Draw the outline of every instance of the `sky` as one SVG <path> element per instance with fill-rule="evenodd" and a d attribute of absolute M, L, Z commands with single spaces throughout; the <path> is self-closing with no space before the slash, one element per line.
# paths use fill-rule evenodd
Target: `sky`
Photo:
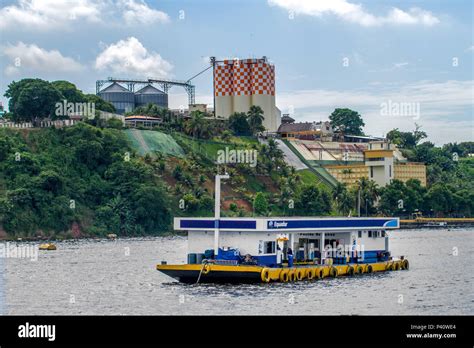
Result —
<path fill-rule="evenodd" d="M 428 140 L 438 145 L 450 142 L 473 141 L 474 60 L 473 5 L 472 0 L 431 0 L 427 1 L 379 0 L 108 0 L 0 0 L 0 101 L 7 106 L 7 99 L 3 97 L 9 83 L 26 77 L 71 81 L 86 93 L 95 93 L 95 80 L 111 77 L 144 78 L 156 77 L 186 80 L 209 66 L 209 57 L 232 58 L 268 57 L 276 68 L 276 102 L 281 111 L 301 122 L 326 120 L 335 108 L 350 108 L 359 112 L 365 121 L 364 132 L 369 135 L 383 136 L 393 128 L 411 132 L 417 123 L 429 135 Z M 212 74 L 209 70 L 193 80 L 196 87 L 196 102 L 212 104 Z M 169 104 L 173 109 L 187 104 L 187 95 L 181 87 L 173 87 L 170 91 Z"/>

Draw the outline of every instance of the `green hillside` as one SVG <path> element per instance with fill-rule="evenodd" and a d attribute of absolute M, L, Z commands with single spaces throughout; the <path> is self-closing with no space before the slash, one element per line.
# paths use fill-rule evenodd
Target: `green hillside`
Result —
<path fill-rule="evenodd" d="M 183 158 L 184 156 L 184 152 L 183 150 L 170 135 L 161 132 L 148 130 L 128 129 L 124 131 L 131 143 L 132 147 L 136 150 L 139 155 L 152 154 L 156 152 L 159 152 L 165 155 Z"/>

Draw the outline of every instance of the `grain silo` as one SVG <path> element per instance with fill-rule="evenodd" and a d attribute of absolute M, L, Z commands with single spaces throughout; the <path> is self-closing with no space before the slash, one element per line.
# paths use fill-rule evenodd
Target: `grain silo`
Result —
<path fill-rule="evenodd" d="M 150 103 L 155 104 L 163 108 L 168 108 L 168 95 L 162 91 L 156 88 L 151 85 L 147 85 L 135 93 L 135 107 L 145 106 Z"/>
<path fill-rule="evenodd" d="M 117 113 L 122 114 L 128 112 L 133 111 L 135 104 L 135 98 L 134 93 L 119 84 L 115 82 L 114 83 L 100 91 L 98 94 L 98 96 L 114 105 Z"/>
<path fill-rule="evenodd" d="M 253 59 L 214 61 L 214 88 L 216 116 L 228 118 L 233 112 L 247 112 L 252 105 L 257 105 L 261 107 L 264 112 L 264 120 L 263 124 L 268 131 L 274 132 L 279 128 L 281 115 L 275 103 L 275 70 L 274 65 L 270 64 L 265 57 L 261 59 Z"/>
<path fill-rule="evenodd" d="M 223 63 L 225 64 L 214 65 L 214 85 L 215 103 L 214 107 L 216 116 L 220 116 L 228 118 L 233 111 L 233 92 L 232 79 L 233 69 L 231 64 Z"/>

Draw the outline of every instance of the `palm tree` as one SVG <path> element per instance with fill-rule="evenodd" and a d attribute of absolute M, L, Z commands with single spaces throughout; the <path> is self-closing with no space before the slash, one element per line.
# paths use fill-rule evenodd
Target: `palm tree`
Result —
<path fill-rule="evenodd" d="M 367 217 L 369 210 L 377 200 L 379 196 L 379 190 L 377 185 L 374 181 L 369 179 L 365 177 L 363 177 L 357 181 L 358 189 L 360 193 L 361 201 L 359 204 L 365 206 L 365 213 Z"/>
<path fill-rule="evenodd" d="M 354 197 L 347 189 L 340 197 L 337 203 L 339 212 L 341 212 L 344 216 L 349 215 L 354 205 Z"/>
<path fill-rule="evenodd" d="M 249 124 L 251 130 L 254 135 L 259 132 L 263 131 L 265 129 L 263 126 L 264 117 L 263 115 L 264 113 L 261 107 L 259 106 L 252 105 L 249 110 L 247 114 L 247 120 Z"/>
<path fill-rule="evenodd" d="M 338 182 L 336 186 L 333 190 L 332 193 L 332 197 L 334 201 L 336 201 L 343 195 L 346 190 L 347 192 L 347 188 L 345 184 Z"/>
<path fill-rule="evenodd" d="M 192 135 L 194 137 L 192 138 L 200 137 L 205 129 L 206 128 L 206 124 L 203 113 L 199 111 L 193 111 L 191 114 L 191 119 L 188 120 L 185 125 L 185 129 L 187 133 Z"/>
<path fill-rule="evenodd" d="M 349 214 L 353 207 L 354 202 L 352 194 L 348 190 L 346 184 L 338 183 L 332 192 L 332 196 L 336 210 L 341 214 L 345 216 Z"/>
<path fill-rule="evenodd" d="M 364 198 L 366 206 L 366 215 L 367 217 L 369 208 L 373 207 L 377 201 L 379 197 L 379 190 L 380 192 L 378 185 L 373 180 L 369 180 L 368 183 L 365 196 Z"/>
<path fill-rule="evenodd" d="M 279 159 L 285 157 L 283 156 L 283 152 L 282 150 L 278 148 L 278 143 L 273 139 L 269 139 L 268 142 L 268 154 L 272 160 L 279 158 Z"/>

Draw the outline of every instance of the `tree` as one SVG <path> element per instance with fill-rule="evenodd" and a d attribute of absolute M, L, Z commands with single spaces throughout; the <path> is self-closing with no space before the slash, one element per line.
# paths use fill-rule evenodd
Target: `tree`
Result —
<path fill-rule="evenodd" d="M 166 114 L 167 114 L 166 109 L 152 103 L 145 104 L 147 105 L 136 107 L 133 111 L 129 112 L 126 113 L 127 116 L 134 115 L 140 115 L 165 118 Z"/>
<path fill-rule="evenodd" d="M 415 142 L 415 144 L 417 144 L 423 139 L 427 138 L 427 136 L 426 132 L 422 131 L 421 130 L 421 126 L 416 123 L 415 124 L 415 130 L 413 131 L 413 135 Z"/>
<path fill-rule="evenodd" d="M 430 206 L 433 210 L 436 215 L 444 215 L 454 210 L 453 199 L 453 194 L 451 190 L 443 183 L 435 183 L 429 190 L 427 194 L 427 198 Z"/>
<path fill-rule="evenodd" d="M 345 190 L 341 196 L 339 198 L 337 202 L 337 208 L 339 212 L 345 216 L 348 216 L 354 209 L 355 198 L 353 194 L 348 190 Z"/>
<path fill-rule="evenodd" d="M 185 125 L 185 129 L 187 133 L 193 136 L 193 138 L 200 138 L 204 136 L 205 136 L 209 126 L 207 120 L 204 119 L 205 114 L 199 111 L 193 111 L 191 114 L 191 119 L 187 120 L 186 124 Z"/>
<path fill-rule="evenodd" d="M 55 107 L 56 103 L 60 102 L 65 97 L 53 86 L 49 82 L 39 79 L 31 80 L 29 79 L 25 82 L 21 81 L 17 83 L 14 82 L 10 84 L 4 96 L 11 98 L 9 102 L 9 106 L 14 115 L 14 120 L 16 121 L 37 122 L 38 120 L 50 117 L 54 115 Z"/>
<path fill-rule="evenodd" d="M 331 208 L 330 205 L 330 197 L 328 193 L 324 190 L 320 190 L 315 184 L 303 186 L 298 196 L 297 206 L 298 212 L 303 215 L 325 215 L 329 213 Z"/>
<path fill-rule="evenodd" d="M 266 215 L 268 211 L 268 202 L 265 196 L 262 192 L 258 192 L 255 197 L 253 203 L 253 207 L 255 214 L 260 215 Z"/>
<path fill-rule="evenodd" d="M 252 134 L 252 132 L 249 124 L 247 120 L 247 115 L 244 113 L 233 113 L 229 118 L 228 123 L 229 121 L 229 129 L 231 129 L 234 133 L 234 134 L 239 136 Z"/>
<path fill-rule="evenodd" d="M 385 186 L 381 191 L 379 206 L 380 211 L 387 215 L 404 215 L 406 196 L 406 188 L 403 182 L 399 180 L 393 180 L 390 184 Z"/>
<path fill-rule="evenodd" d="M 365 125 L 361 116 L 358 112 L 352 110 L 347 108 L 336 108 L 334 112 L 329 116 L 330 123 L 334 130 L 349 135 L 363 135 L 363 131 L 362 129 Z"/>
<path fill-rule="evenodd" d="M 9 98 L 9 110 L 12 111 L 15 109 L 15 105 L 17 104 L 19 96 L 24 87 L 25 87 L 30 83 L 34 81 L 44 81 L 40 79 L 35 79 L 27 78 L 19 81 L 13 81 L 9 84 L 5 93 L 4 94 L 5 97 Z"/>
<path fill-rule="evenodd" d="M 121 120 L 117 118 L 109 118 L 106 123 L 106 127 L 109 128 L 119 129 L 119 130 L 123 128 L 123 124 Z"/>
<path fill-rule="evenodd" d="M 77 89 L 76 85 L 70 82 L 62 80 L 58 80 L 60 81 L 55 81 L 51 82 L 51 85 L 59 91 L 67 102 L 77 103 L 81 103 L 86 101 L 86 97 L 84 95 L 81 91 Z"/>
<path fill-rule="evenodd" d="M 365 215 L 368 216 L 370 212 L 374 210 L 374 205 L 377 200 L 379 196 L 379 191 L 376 183 L 372 180 L 367 179 L 366 177 L 363 177 L 357 181 L 357 191 L 360 191 L 360 196 L 361 200 L 360 205 L 363 210 Z"/>
<path fill-rule="evenodd" d="M 411 149 L 415 147 L 421 140 L 427 137 L 427 134 L 423 131 L 421 131 L 421 126 L 415 123 L 415 130 L 412 132 L 403 132 L 396 128 L 392 130 L 387 133 L 387 139 L 401 148 L 407 149 Z"/>
<path fill-rule="evenodd" d="M 341 214 L 345 216 L 349 215 L 349 214 L 354 208 L 354 197 L 352 193 L 347 190 L 347 185 L 340 183 L 338 183 L 332 192 L 332 198 L 335 203 L 337 211 Z"/>
<path fill-rule="evenodd" d="M 265 128 L 263 125 L 264 117 L 263 115 L 264 113 L 261 107 L 259 106 L 252 105 L 249 110 L 247 114 L 247 120 L 252 134 L 254 135 L 265 130 Z"/>
<path fill-rule="evenodd" d="M 392 143 L 400 146 L 402 144 L 403 140 L 402 138 L 403 138 L 402 134 L 397 127 L 388 132 L 386 136 L 387 140 L 388 140 Z"/>
<path fill-rule="evenodd" d="M 278 148 L 278 145 L 274 139 L 269 139 L 268 144 L 261 144 L 258 150 L 260 160 L 257 164 L 260 172 L 265 173 L 271 175 L 273 170 L 276 168 L 282 168 L 286 166 L 284 159 L 283 151 Z"/>
<path fill-rule="evenodd" d="M 115 108 L 112 104 L 93 94 L 84 94 L 72 83 L 63 80 L 50 82 L 39 79 L 23 79 L 19 81 L 10 83 L 7 90 L 3 96 L 9 98 L 9 108 L 12 114 L 11 119 L 15 121 L 33 121 L 48 117 L 54 117 L 56 103 L 61 103 L 65 100 L 72 103 L 93 103 L 96 110 L 100 110 L 108 112 L 115 112 Z"/>
<path fill-rule="evenodd" d="M 139 224 L 143 228 L 144 232 L 156 234 L 155 233 L 165 230 L 171 221 L 171 215 L 169 209 L 169 203 L 166 197 L 164 190 L 161 186 L 155 186 L 141 185 L 133 194 L 132 207 L 135 218 L 135 223 Z"/>

